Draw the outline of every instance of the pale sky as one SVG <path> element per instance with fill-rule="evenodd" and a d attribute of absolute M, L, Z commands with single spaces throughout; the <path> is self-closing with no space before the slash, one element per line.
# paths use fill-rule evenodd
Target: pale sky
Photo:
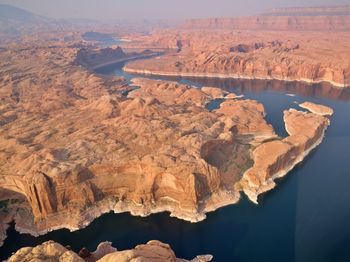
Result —
<path fill-rule="evenodd" d="M 8 4 L 23 8 L 37 14 L 55 18 L 81 18 L 104 19 L 125 19 L 123 18 L 136 19 L 144 18 L 151 19 L 176 19 L 191 18 L 214 17 L 227 17 L 256 14 L 268 9 L 275 7 L 302 6 L 332 5 L 341 4 L 350 4 L 350 0 L 0 0 L 1 4 Z"/>

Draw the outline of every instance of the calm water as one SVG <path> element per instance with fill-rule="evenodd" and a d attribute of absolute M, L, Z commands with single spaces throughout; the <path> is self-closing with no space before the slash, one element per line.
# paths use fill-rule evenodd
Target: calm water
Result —
<path fill-rule="evenodd" d="M 263 103 L 268 114 L 266 119 L 274 125 L 277 133 L 282 136 L 286 135 L 282 118 L 284 109 L 296 106 L 295 102 L 311 101 L 331 106 L 335 111 L 330 128 L 327 131 L 325 140 L 304 162 L 293 170 L 289 175 L 279 182 L 276 189 L 267 193 L 259 199 L 260 205 L 251 204 L 244 196 L 239 204 L 223 208 L 209 214 L 205 221 L 193 224 L 170 217 L 165 213 L 152 215 L 146 218 L 133 217 L 128 214 L 107 214 L 97 219 L 85 229 L 71 233 L 67 230 L 59 230 L 37 238 L 27 235 L 21 235 L 11 228 L 4 246 L 0 248 L 0 258 L 6 258 L 14 251 L 23 246 L 36 245 L 51 239 L 65 245 L 70 245 L 74 250 L 78 250 L 84 246 L 94 250 L 99 242 L 107 240 L 120 250 L 130 248 L 154 238 L 169 243 L 179 257 L 190 259 L 199 254 L 214 254 L 214 261 L 277 261 L 281 262 L 332 261 L 350 261 L 350 117 L 350 92 L 332 88 L 328 85 L 309 85 L 297 83 L 288 83 L 277 81 L 263 81 L 175 78 L 156 77 L 159 79 L 168 79 L 198 86 L 217 86 Z M 134 76 L 121 72 L 122 64 L 100 69 L 99 73 L 122 75 L 128 79 Z M 290 97 L 286 94 L 296 94 Z"/>

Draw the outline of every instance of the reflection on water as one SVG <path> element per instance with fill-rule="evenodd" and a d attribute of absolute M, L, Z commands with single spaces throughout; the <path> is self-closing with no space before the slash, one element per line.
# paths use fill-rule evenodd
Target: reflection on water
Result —
<path fill-rule="evenodd" d="M 70 245 L 75 251 L 85 246 L 92 250 L 102 241 L 111 241 L 119 249 L 129 248 L 152 239 L 158 239 L 170 244 L 179 257 L 190 259 L 199 254 L 213 254 L 215 261 L 270 261 L 296 262 L 313 261 L 323 262 L 330 261 L 350 261 L 350 210 L 349 206 L 350 192 L 349 188 L 350 182 L 350 123 L 349 119 L 350 107 L 350 91 L 333 88 L 327 84 L 310 85 L 303 83 L 287 83 L 279 81 L 237 80 L 155 77 L 157 79 L 175 80 L 192 85 L 201 86 L 215 86 L 239 94 L 244 94 L 246 98 L 255 99 L 264 104 L 267 112 L 267 119 L 281 136 L 286 136 L 282 117 L 284 109 L 297 106 L 294 102 L 310 101 L 330 106 L 336 111 L 323 143 L 307 157 L 305 161 L 279 182 L 276 188 L 260 197 L 258 206 L 250 203 L 245 197 L 236 205 L 226 207 L 209 214 L 207 219 L 200 223 L 193 224 L 170 217 L 167 213 L 153 215 L 146 218 L 133 217 L 128 214 L 107 214 L 97 219 L 85 229 L 71 233 L 67 230 L 59 230 L 37 238 L 27 235 L 19 235 L 12 227 L 9 231 L 9 237 L 0 251 L 0 259 L 5 258 L 20 247 L 39 244 L 47 240 L 52 239 L 64 245 Z M 135 76 L 121 72 L 122 63 L 99 71 L 99 73 L 109 74 L 118 73 L 129 79 Z M 297 94 L 293 97 L 285 94 Z"/>
<path fill-rule="evenodd" d="M 199 86 L 197 87 L 208 86 L 219 87 L 227 91 L 235 92 L 239 94 L 250 92 L 254 92 L 255 93 L 271 91 L 276 92 L 281 92 L 285 94 L 293 94 L 305 97 L 316 97 L 342 101 L 350 101 L 350 88 L 345 89 L 332 86 L 331 84 L 324 82 L 323 83 L 311 84 L 303 82 L 288 82 L 276 80 L 262 80 L 240 79 L 203 78 L 199 77 L 181 77 L 159 76 L 147 76 L 127 73 L 122 70 L 125 63 L 119 63 L 117 64 L 111 65 L 98 69 L 97 73 L 108 75 L 115 75 L 122 76 L 128 80 L 129 80 L 135 77 L 145 77 L 155 79 L 175 81 L 185 84 Z"/>

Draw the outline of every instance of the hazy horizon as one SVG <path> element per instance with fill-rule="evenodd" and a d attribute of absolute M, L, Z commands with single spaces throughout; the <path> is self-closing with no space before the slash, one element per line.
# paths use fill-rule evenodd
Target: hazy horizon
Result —
<path fill-rule="evenodd" d="M 263 0 L 245 0 L 244 2 L 237 0 L 218 0 L 214 1 L 210 0 L 179 0 L 175 1 L 153 0 L 144 1 L 138 0 L 131 0 L 122 2 L 110 0 L 80 0 L 72 1 L 64 0 L 58 1 L 36 0 L 0 0 L 0 4 L 6 4 L 25 9 L 36 14 L 54 18 L 77 18 L 100 19 L 179 19 L 194 18 L 217 17 L 227 17 L 257 14 L 272 8 L 282 7 L 340 5 L 350 4 L 350 0 Z"/>

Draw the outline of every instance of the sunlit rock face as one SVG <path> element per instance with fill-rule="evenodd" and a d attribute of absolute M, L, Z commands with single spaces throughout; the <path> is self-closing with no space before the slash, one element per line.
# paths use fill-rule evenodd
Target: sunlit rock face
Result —
<path fill-rule="evenodd" d="M 332 116 L 334 112 L 333 109 L 326 106 L 321 105 L 309 102 L 305 102 L 299 105 L 299 106 L 310 111 L 311 112 L 324 116 Z"/>
<path fill-rule="evenodd" d="M 136 246 L 134 249 L 119 251 L 116 248 L 112 247 L 110 243 L 106 242 L 100 244 L 95 252 L 90 253 L 87 249 L 82 249 L 79 253 L 79 255 L 71 251 L 59 244 L 52 241 L 49 241 L 35 247 L 30 247 L 22 248 L 19 250 L 8 259 L 9 262 L 18 262 L 33 261 L 42 262 L 47 261 L 82 262 L 93 262 L 97 261 L 102 262 L 110 262 L 121 261 L 125 262 L 138 261 L 142 262 L 151 261 L 174 262 L 186 262 L 187 260 L 177 258 L 169 245 L 156 240 L 152 240 L 145 244 Z M 212 260 L 212 255 L 205 255 L 203 256 L 198 256 L 190 261 L 197 262 L 207 262 Z"/>
<path fill-rule="evenodd" d="M 239 30 L 272 30 L 295 31 L 350 31 L 350 5 L 345 5 L 343 6 L 340 5 L 336 6 L 312 7 L 275 8 L 267 11 L 261 15 L 249 17 L 227 18 L 194 19 L 188 20 L 184 23 L 183 28 L 190 29 L 216 29 Z"/>
<path fill-rule="evenodd" d="M 276 186 L 274 180 L 285 175 L 297 164 L 302 161 L 309 152 L 322 142 L 325 131 L 330 123 L 329 119 L 319 114 L 315 114 L 302 112 L 292 109 L 284 112 L 284 118 L 286 129 L 289 135 L 286 139 L 272 141 L 259 145 L 253 152 L 254 165 L 246 171 L 241 181 L 241 185 L 243 190 L 252 201 L 257 203 L 257 199 L 258 195 L 271 189 Z"/>
<path fill-rule="evenodd" d="M 173 216 L 193 222 L 205 219 L 206 213 L 226 205 L 236 203 L 242 190 L 254 201 L 259 194 L 271 188 L 273 179 L 286 173 L 322 140 L 324 132 L 330 121 L 327 117 L 292 110 L 285 113 L 286 128 L 291 136 L 284 139 L 278 137 L 265 119 L 265 111 L 263 105 L 253 100 L 242 100 L 219 89 L 207 87 L 200 89 L 174 82 L 150 80 L 142 78 L 134 79 L 132 84 L 139 88 L 124 96 L 122 92 L 131 88 L 123 79 L 99 76 L 74 63 L 79 49 L 71 47 L 47 47 L 19 48 L 0 50 L 1 111 L 0 132 L 0 199 L 6 201 L 6 206 L 0 210 L 5 224 L 14 219 L 18 230 L 36 235 L 60 228 L 78 229 L 87 225 L 95 218 L 109 211 L 121 212 L 128 211 L 134 215 L 145 216 L 155 212 L 168 211 Z M 261 162 L 265 149 L 275 144 L 279 146 L 275 157 Z M 228 96 L 217 110 L 209 111 L 205 105 L 214 99 Z M 309 129 L 298 131 L 298 122 L 309 125 Z M 4 235 L 4 224 L 0 229 L 3 239 Z"/>
<path fill-rule="evenodd" d="M 282 34 L 277 31 L 268 31 L 258 30 L 254 31 L 236 30 L 186 30 L 182 29 L 153 34 L 146 40 L 150 46 L 154 45 L 173 46 L 180 41 L 182 47 L 180 52 L 170 53 L 160 58 L 131 62 L 124 69 L 129 72 L 158 75 L 210 77 L 226 78 L 271 79 L 314 83 L 327 82 L 338 87 L 345 87 L 350 86 L 350 55 L 347 51 L 350 43 L 350 33 L 333 31 L 326 34 L 316 31 L 306 32 L 291 31 L 286 34 Z"/>

